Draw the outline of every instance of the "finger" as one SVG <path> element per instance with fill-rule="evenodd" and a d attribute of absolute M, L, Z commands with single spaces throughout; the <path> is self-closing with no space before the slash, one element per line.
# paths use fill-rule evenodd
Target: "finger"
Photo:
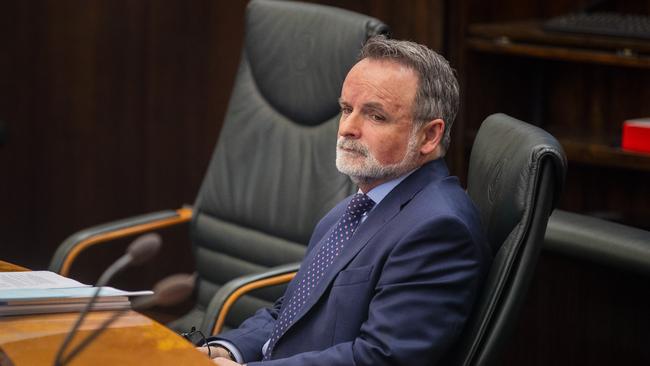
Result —
<path fill-rule="evenodd" d="M 209 355 L 207 347 L 196 347 L 195 349 L 200 352 L 206 355 L 207 357 L 208 353 Z"/>

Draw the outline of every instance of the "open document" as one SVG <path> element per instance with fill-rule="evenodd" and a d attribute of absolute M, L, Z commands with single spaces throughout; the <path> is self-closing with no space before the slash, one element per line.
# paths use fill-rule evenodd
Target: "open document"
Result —
<path fill-rule="evenodd" d="M 72 288 L 77 287 L 90 287 L 90 285 L 86 285 L 72 279 L 64 277 L 56 273 L 49 271 L 26 271 L 24 272 L 0 272 L 0 290 L 21 289 L 29 288 L 34 289 Z"/>
<path fill-rule="evenodd" d="M 0 316 L 63 312 L 72 312 L 81 311 L 97 289 L 49 271 L 34 271 L 32 272 L 0 272 Z M 112 310 L 130 308 L 130 303 L 129 297 L 154 294 L 152 291 L 124 291 L 104 286 L 100 291 L 97 301 L 91 310 Z"/>

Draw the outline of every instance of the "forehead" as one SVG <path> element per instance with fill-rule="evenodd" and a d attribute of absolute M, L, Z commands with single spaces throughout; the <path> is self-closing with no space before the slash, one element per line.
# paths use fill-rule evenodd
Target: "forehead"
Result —
<path fill-rule="evenodd" d="M 344 82 L 341 96 L 343 101 L 347 103 L 359 102 L 366 103 L 379 103 L 388 107 L 393 106 L 397 108 L 404 108 L 412 106 L 415 96 L 418 82 L 418 78 L 415 72 L 410 68 L 392 60 L 379 60 L 366 58 L 355 64 L 348 74 Z"/>

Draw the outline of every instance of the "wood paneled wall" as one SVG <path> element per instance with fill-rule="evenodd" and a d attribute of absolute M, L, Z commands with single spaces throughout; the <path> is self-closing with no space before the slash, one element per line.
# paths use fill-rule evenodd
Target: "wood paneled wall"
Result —
<path fill-rule="evenodd" d="M 193 201 L 217 137 L 239 59 L 245 2 L 187 1 L 70 0 L 31 1 L 0 2 L 0 118 L 6 129 L 5 143 L 0 148 L 0 241 L 2 258 L 33 268 L 45 268 L 58 243 L 78 229 L 116 219 L 161 209 L 176 208 Z M 186 234 L 184 243 L 167 243 L 166 254 L 190 267 Z"/>
<path fill-rule="evenodd" d="M 543 251 L 533 281 L 514 331 L 504 348 L 500 365 L 509 366 L 525 365 L 530 366 L 603 366 L 612 365 L 641 366 L 650 364 L 650 349 L 647 345 L 650 334 L 650 317 L 647 310 L 650 306 L 650 286 L 647 276 L 564 256 L 548 251 Z"/>

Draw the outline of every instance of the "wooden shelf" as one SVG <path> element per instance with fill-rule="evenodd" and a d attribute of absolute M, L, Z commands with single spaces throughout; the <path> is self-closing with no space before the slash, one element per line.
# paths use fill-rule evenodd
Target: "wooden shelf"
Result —
<path fill-rule="evenodd" d="M 575 162 L 597 166 L 601 166 L 631 169 L 643 171 L 650 171 L 650 154 L 639 153 L 622 150 L 621 148 L 591 142 L 587 142 L 568 138 L 558 138 L 564 149 L 570 162 Z"/>
<path fill-rule="evenodd" d="M 540 21 L 524 21 L 520 22 L 470 25 L 468 29 L 469 37 L 466 43 L 470 49 L 482 52 L 513 55 L 555 60 L 641 68 L 650 68 L 650 42 L 641 40 L 601 36 L 568 34 L 543 31 Z"/>
<path fill-rule="evenodd" d="M 621 149 L 620 147 L 612 146 L 595 138 L 565 137 L 550 131 L 548 131 L 556 137 L 564 149 L 568 160 L 570 162 L 603 167 L 628 169 L 640 171 L 650 171 L 650 153 L 644 153 L 628 151 Z M 464 140 L 468 155 L 476 135 L 476 131 L 466 133 Z"/>

